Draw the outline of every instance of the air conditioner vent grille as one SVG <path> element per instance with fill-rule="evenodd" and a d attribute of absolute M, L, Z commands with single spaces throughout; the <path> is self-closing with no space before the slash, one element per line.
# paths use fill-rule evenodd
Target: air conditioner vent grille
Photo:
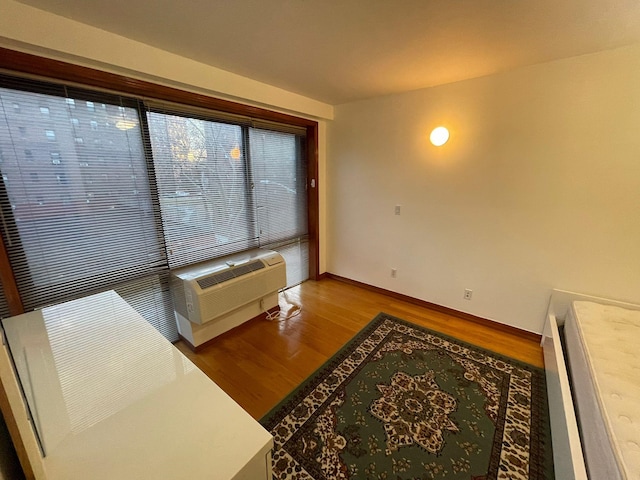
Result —
<path fill-rule="evenodd" d="M 236 278 L 261 269 L 265 268 L 263 263 L 259 260 L 256 260 L 233 268 L 216 273 L 204 278 L 197 280 L 197 282 L 201 289 L 205 289 L 217 284 L 226 282 L 231 279 Z"/>

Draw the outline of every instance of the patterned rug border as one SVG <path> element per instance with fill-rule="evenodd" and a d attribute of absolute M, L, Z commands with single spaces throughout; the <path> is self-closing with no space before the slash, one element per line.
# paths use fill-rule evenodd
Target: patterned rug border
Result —
<path fill-rule="evenodd" d="M 486 475 L 483 467 L 475 473 L 482 480 L 496 479 L 505 480 L 513 478 L 543 480 L 554 479 L 546 385 L 544 369 L 438 331 L 381 311 L 336 352 L 260 419 L 260 423 L 274 436 L 274 478 L 293 479 L 347 478 L 345 469 L 351 469 L 358 476 L 357 464 L 346 465 L 335 457 L 343 450 L 357 457 L 362 453 L 357 435 L 346 430 L 341 433 L 334 431 L 336 409 L 345 400 L 338 392 L 369 360 L 369 354 L 378 357 L 383 352 L 399 351 L 410 354 L 414 348 L 427 350 L 444 348 L 447 355 L 465 370 L 464 379 L 475 382 L 487 396 L 484 410 L 495 426 L 492 446 L 488 450 Z M 415 376 L 397 371 L 390 380 L 394 387 L 385 387 L 385 395 L 374 401 L 368 409 L 373 418 L 385 422 L 387 455 L 404 445 L 415 445 L 437 456 L 443 447 L 442 432 L 446 430 L 458 431 L 458 424 L 447 417 L 447 408 L 451 408 L 451 394 L 439 389 L 428 374 Z M 424 420 L 393 416 L 395 399 L 416 388 L 406 382 L 423 382 L 431 395 L 415 401 L 419 404 L 436 406 L 436 413 Z M 460 458 L 456 452 L 451 458 L 451 473 L 456 475 L 469 470 L 468 448 L 478 446 L 464 441 Z M 420 479 L 449 474 L 446 465 L 432 461 L 420 464 L 428 471 Z M 400 472 L 410 468 L 411 461 L 403 456 L 389 465 L 383 458 L 384 472 Z M 476 436 L 484 437 L 474 421 L 464 420 Z M 367 475 L 375 473 L 375 463 L 360 466 Z M 380 452 L 374 434 L 374 454 Z M 365 425 L 357 416 L 354 425 Z M 490 368 L 488 376 L 481 372 L 483 368 Z M 427 430 L 413 430 L 415 424 Z M 428 432 L 432 436 L 423 436 L 418 432 Z M 419 344 L 424 340 L 434 347 Z M 330 448 L 321 446 L 326 439 Z M 389 337 L 394 330 L 399 336 Z"/>
<path fill-rule="evenodd" d="M 316 386 L 323 380 L 321 376 L 327 367 L 341 364 L 347 357 L 346 353 L 354 342 L 366 337 L 386 320 L 390 319 L 411 328 L 417 327 L 457 345 L 478 350 L 485 354 L 489 354 L 494 358 L 514 365 L 535 374 L 533 379 L 544 379 L 544 369 L 525 362 L 457 338 L 422 325 L 414 323 L 384 312 L 380 312 L 367 324 L 350 339 L 335 353 L 314 371 L 271 409 L 258 420 L 268 430 L 273 426 L 272 422 L 298 392 L 312 385 Z M 535 386 L 538 391 L 541 386 L 536 382 Z M 541 387 L 546 389 L 546 383 Z"/>

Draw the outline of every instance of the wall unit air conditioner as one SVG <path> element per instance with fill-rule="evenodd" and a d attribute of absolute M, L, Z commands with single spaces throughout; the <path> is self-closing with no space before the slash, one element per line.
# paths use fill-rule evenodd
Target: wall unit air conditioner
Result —
<path fill-rule="evenodd" d="M 183 339 L 187 341 L 194 350 L 210 340 L 236 326 L 278 306 L 278 291 L 286 286 L 286 265 L 283 257 L 276 252 L 259 249 L 204 262 L 171 271 L 171 285 L 178 330 Z"/>

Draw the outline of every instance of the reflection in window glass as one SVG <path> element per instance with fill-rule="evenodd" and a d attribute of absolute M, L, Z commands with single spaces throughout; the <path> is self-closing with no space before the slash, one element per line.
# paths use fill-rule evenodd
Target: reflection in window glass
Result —
<path fill-rule="evenodd" d="M 307 234 L 307 216 L 305 183 L 306 175 L 305 163 L 299 158 L 302 149 L 298 146 L 299 138 L 292 134 L 254 129 L 250 129 L 252 172 L 255 179 L 255 193 L 257 217 L 261 244 L 265 245 Z"/>
<path fill-rule="evenodd" d="M 108 287 L 117 281 L 155 271 L 155 265 L 163 261 L 162 245 L 157 235 L 142 139 L 139 130 L 121 131 L 114 126 L 102 133 L 104 139 L 109 141 L 96 146 L 75 135 L 71 118 L 88 125 L 91 118 L 105 122 L 120 112 L 117 104 L 92 112 L 81 109 L 70 110 L 66 107 L 76 104 L 67 98 L 0 88 L 0 104 L 20 103 L 25 110 L 30 104 L 36 112 L 43 103 L 60 114 L 50 118 L 39 116 L 32 118 L 34 125 L 51 142 L 55 141 L 57 149 L 49 152 L 51 162 L 40 162 L 27 172 L 17 159 L 4 163 L 2 172 L 9 179 L 5 184 L 7 196 L 15 215 L 12 245 L 19 246 L 24 263 L 15 267 L 17 279 L 26 308 L 35 308 L 81 294 L 84 289 L 95 289 L 101 285 Z M 0 147 L 16 151 L 35 150 L 43 141 L 32 134 L 20 140 L 0 127 Z M 14 123 L 13 112 L 5 108 L 5 125 Z M 104 158 L 109 160 L 94 166 L 90 161 L 95 158 Z M 126 114 L 136 118 L 137 110 L 128 107 Z M 53 120 L 56 130 L 44 127 Z"/>
<path fill-rule="evenodd" d="M 178 116 L 149 112 L 148 116 L 150 133 L 164 227 L 171 266 L 183 265 L 256 246 L 257 242 L 253 218 L 249 206 L 245 160 L 239 148 L 242 143 L 242 130 L 240 126 Z"/>

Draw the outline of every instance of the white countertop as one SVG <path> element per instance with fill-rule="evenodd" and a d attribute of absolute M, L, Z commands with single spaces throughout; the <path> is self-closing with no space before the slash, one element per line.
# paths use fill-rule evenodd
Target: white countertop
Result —
<path fill-rule="evenodd" d="M 257 454 L 264 456 L 272 447 L 271 435 L 114 292 L 110 291 L 3 320 L 3 324 L 10 348 L 45 454 L 43 462 L 48 479 L 84 479 L 232 479 Z"/>

